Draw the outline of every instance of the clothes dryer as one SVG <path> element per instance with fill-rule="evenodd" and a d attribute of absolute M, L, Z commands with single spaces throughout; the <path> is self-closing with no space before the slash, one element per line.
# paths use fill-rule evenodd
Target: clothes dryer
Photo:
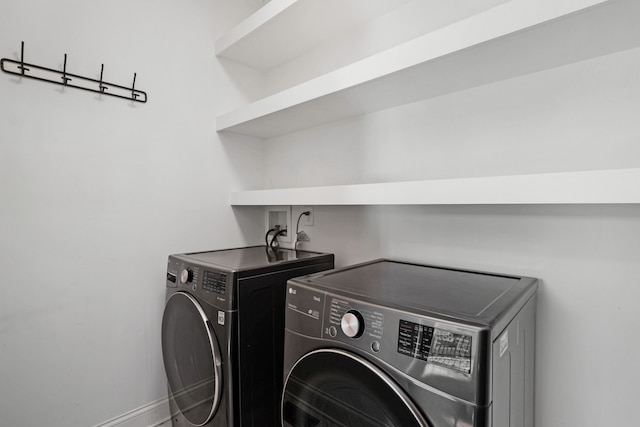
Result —
<path fill-rule="evenodd" d="M 291 278 L 333 268 L 335 257 L 331 254 L 256 246 L 243 248 L 173 255 L 168 258 L 166 289 L 166 302 L 162 322 L 162 348 L 165 369 L 168 381 L 173 426 L 240 427 L 272 427 L 280 424 L 279 403 L 282 387 L 284 307 L 286 281 Z"/>
<path fill-rule="evenodd" d="M 284 427 L 533 427 L 535 315 L 537 279 L 429 266 L 386 260 L 379 260 L 288 281 L 285 320 L 285 381 L 282 399 L 282 422 Z"/>

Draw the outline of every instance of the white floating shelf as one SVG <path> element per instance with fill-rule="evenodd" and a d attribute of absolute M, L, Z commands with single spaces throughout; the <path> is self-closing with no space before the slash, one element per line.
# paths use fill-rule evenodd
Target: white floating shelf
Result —
<path fill-rule="evenodd" d="M 216 130 L 267 138 L 433 97 L 640 46 L 640 0 L 591 0 L 550 2 L 542 6 L 531 0 L 512 0 L 506 3 L 378 54 L 217 117 Z"/>
<path fill-rule="evenodd" d="M 259 69 L 270 69 L 295 57 L 332 36 L 361 25 L 408 2 L 410 0 L 272 0 L 215 42 L 216 56 L 231 59 Z"/>
<path fill-rule="evenodd" d="M 640 168 L 594 171 L 552 173 L 453 179 L 350 185 L 231 192 L 229 203 L 233 206 L 300 205 L 471 205 L 538 204 L 633 204 L 640 203 Z"/>

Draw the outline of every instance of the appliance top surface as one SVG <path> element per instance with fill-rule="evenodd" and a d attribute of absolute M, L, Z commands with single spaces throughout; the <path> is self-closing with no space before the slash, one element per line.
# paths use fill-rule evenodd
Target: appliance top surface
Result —
<path fill-rule="evenodd" d="M 203 263 L 212 266 L 221 267 L 232 270 L 248 270 L 267 267 L 280 264 L 289 263 L 294 263 L 299 261 L 308 260 L 327 255 L 323 253 L 283 248 L 276 248 L 272 249 L 265 246 L 256 246 L 252 247 L 248 247 L 220 250 L 201 252 L 182 254 L 181 256 L 193 262 Z"/>
<path fill-rule="evenodd" d="M 311 277 L 310 283 L 317 283 L 331 290 L 346 292 L 355 296 L 363 296 L 382 305 L 390 303 L 401 308 L 411 308 L 433 313 L 435 312 L 473 319 L 491 321 L 494 316 L 506 309 L 525 294 L 537 288 L 536 281 L 532 279 L 458 270 L 440 267 L 425 266 L 386 260 L 378 260 L 367 263 L 332 271 Z"/>

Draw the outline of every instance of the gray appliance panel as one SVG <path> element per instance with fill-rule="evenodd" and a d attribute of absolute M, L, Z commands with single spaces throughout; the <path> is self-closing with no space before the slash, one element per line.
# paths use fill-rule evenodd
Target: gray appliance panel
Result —
<path fill-rule="evenodd" d="M 343 295 L 425 315 L 433 315 L 483 325 L 492 326 L 512 308 L 523 304 L 535 290 L 537 286 L 534 279 L 460 270 L 438 267 L 418 265 L 381 259 L 320 274 L 298 281 L 338 292 Z"/>
<path fill-rule="evenodd" d="M 198 262 L 217 267 L 224 268 L 236 271 L 250 270 L 268 267 L 274 265 L 311 259 L 316 257 L 325 256 L 326 254 L 300 250 L 294 250 L 286 248 L 277 248 L 277 250 L 268 249 L 264 246 L 256 246 L 252 247 L 230 249 L 184 254 L 194 262 Z"/>
<path fill-rule="evenodd" d="M 364 354 L 384 365 L 427 385 L 465 401 L 481 405 L 488 405 L 488 380 L 490 373 L 487 368 L 487 351 L 490 347 L 489 336 L 485 328 L 452 322 L 368 303 L 321 290 L 299 283 L 289 282 L 287 291 L 285 329 L 309 338 L 322 340 L 325 347 L 339 346 L 356 350 L 358 354 Z M 354 310 L 361 314 L 364 322 L 364 332 L 359 338 L 349 338 L 343 333 L 340 323 L 342 317 L 346 312 Z M 464 340 L 468 345 L 468 352 L 456 354 L 455 350 Z M 412 335 L 410 329 L 416 330 Z"/>
<path fill-rule="evenodd" d="M 286 249 L 267 250 L 265 246 L 250 247 L 204 252 L 170 255 L 168 259 L 166 287 L 186 291 L 201 298 L 211 305 L 223 311 L 232 311 L 238 309 L 238 299 L 239 287 L 248 280 L 254 277 L 264 277 L 276 275 L 287 272 L 288 277 L 303 276 L 311 272 L 325 270 L 333 268 L 334 256 L 330 254 Z M 188 271 L 188 281 L 184 282 L 180 279 L 184 270 Z"/>
<path fill-rule="evenodd" d="M 284 333 L 284 299 L 287 278 L 302 276 L 334 267 L 334 255 L 330 254 L 284 249 L 271 250 L 263 246 L 205 252 L 170 255 L 168 259 L 166 283 L 166 300 L 177 292 L 185 292 L 197 299 L 214 331 L 222 354 L 223 392 L 220 413 L 205 425 L 213 427 L 268 425 L 273 423 L 263 421 L 272 415 L 276 420 L 279 416 L 278 410 L 270 411 L 269 406 L 277 407 L 282 380 L 282 358 Z M 187 422 L 183 415 L 177 414 L 173 419 L 174 425 L 180 426 Z M 259 393 L 260 405 L 247 404 L 254 396 L 251 392 Z M 254 419 L 246 413 L 261 413 Z M 241 370 L 240 365 L 251 368 Z"/>
<path fill-rule="evenodd" d="M 538 286 L 536 279 L 413 264 L 383 259 L 294 279 L 288 282 L 285 323 L 286 330 L 317 343 L 351 349 L 358 354 L 366 355 L 399 375 L 407 377 L 432 389 L 480 407 L 491 405 L 492 375 L 492 345 L 529 301 L 533 300 Z M 358 315 L 365 331 L 352 339 L 343 333 L 340 322 L 347 311 Z M 533 331 L 535 326 L 527 322 L 526 328 Z M 467 353 L 458 350 L 468 348 Z"/>

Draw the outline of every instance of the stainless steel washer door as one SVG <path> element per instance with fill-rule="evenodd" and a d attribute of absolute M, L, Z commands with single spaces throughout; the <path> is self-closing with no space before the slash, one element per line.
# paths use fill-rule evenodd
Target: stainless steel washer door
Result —
<path fill-rule="evenodd" d="M 362 358 L 342 350 L 327 349 L 311 352 L 299 359 L 291 370 L 285 383 L 282 401 L 282 418 L 284 427 L 330 427 L 338 426 L 361 427 L 430 427 L 417 408 L 400 388 L 387 375 L 374 365 Z"/>
<path fill-rule="evenodd" d="M 196 426 L 204 426 L 215 414 L 219 405 L 222 387 L 221 364 L 219 347 L 212 327 L 204 311 L 196 299 L 184 292 L 177 292 L 168 299 L 165 308 L 162 323 L 162 347 L 165 369 L 171 394 L 181 412 L 190 423 Z"/>

